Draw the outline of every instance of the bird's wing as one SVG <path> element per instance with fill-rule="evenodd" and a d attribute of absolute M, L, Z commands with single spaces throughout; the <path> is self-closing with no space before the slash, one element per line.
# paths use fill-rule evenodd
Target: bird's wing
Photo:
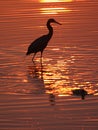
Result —
<path fill-rule="evenodd" d="M 41 51 L 46 47 L 49 40 L 49 39 L 47 35 L 44 35 L 40 37 L 39 38 L 32 42 L 28 48 L 28 54 L 33 53 L 37 53 L 35 52 Z"/>

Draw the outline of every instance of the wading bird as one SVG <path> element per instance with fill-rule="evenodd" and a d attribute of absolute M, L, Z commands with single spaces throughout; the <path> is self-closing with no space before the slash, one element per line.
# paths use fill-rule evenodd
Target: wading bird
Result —
<path fill-rule="evenodd" d="M 61 25 L 61 24 L 53 19 L 49 19 L 47 22 L 47 27 L 49 31 L 48 34 L 42 36 L 38 38 L 34 41 L 32 42 L 28 48 L 28 50 L 26 54 L 27 55 L 31 55 L 29 54 L 34 53 L 32 60 L 33 61 L 35 56 L 37 52 L 41 52 L 41 62 L 42 60 L 42 56 L 43 52 L 47 45 L 53 34 L 53 29 L 51 25 L 49 24 L 54 23 Z"/>

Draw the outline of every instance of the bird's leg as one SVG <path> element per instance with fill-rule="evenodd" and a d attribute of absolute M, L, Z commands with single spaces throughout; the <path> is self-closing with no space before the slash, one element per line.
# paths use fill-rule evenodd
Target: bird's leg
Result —
<path fill-rule="evenodd" d="M 41 51 L 41 55 L 40 60 L 42 65 L 42 57 L 43 51 Z"/>
<path fill-rule="evenodd" d="M 41 73 L 41 79 L 43 79 L 43 66 L 41 61 L 40 71 Z"/>
<path fill-rule="evenodd" d="M 33 61 L 36 54 L 35 52 L 32 58 L 32 62 L 35 62 Z"/>

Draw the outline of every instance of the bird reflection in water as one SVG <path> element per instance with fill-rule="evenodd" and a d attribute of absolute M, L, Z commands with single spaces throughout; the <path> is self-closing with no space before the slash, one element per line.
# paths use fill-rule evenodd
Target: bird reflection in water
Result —
<path fill-rule="evenodd" d="M 33 86 L 32 94 L 45 94 L 47 90 L 47 88 L 45 86 L 44 80 L 44 76 L 43 76 L 45 72 L 42 62 L 41 64 L 35 62 L 34 61 L 32 66 L 28 66 L 28 73 L 29 71 L 28 78 L 29 82 L 31 82 Z M 49 95 L 49 100 L 51 105 L 55 105 L 55 95 L 52 93 L 47 94 Z"/>
<path fill-rule="evenodd" d="M 34 61 L 32 65 L 33 66 L 28 66 L 28 70 L 30 75 L 32 75 L 33 78 L 38 78 L 43 79 L 43 66 L 41 61 L 38 65 L 35 61 Z"/>
<path fill-rule="evenodd" d="M 43 68 L 42 64 L 38 65 L 40 64 L 36 64 L 35 61 L 32 66 L 28 66 L 28 79 L 30 83 L 32 83 L 33 88 L 31 89 L 33 89 L 32 92 L 32 93 L 37 94 L 44 94 L 45 92 L 45 88 L 43 76 Z"/>
<path fill-rule="evenodd" d="M 51 105 L 55 105 L 55 96 L 52 92 L 50 95 L 49 93 L 49 100 L 51 104 Z"/>

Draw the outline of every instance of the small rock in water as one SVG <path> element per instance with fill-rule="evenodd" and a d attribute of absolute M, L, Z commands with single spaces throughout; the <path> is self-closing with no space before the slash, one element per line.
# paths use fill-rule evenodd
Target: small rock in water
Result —
<path fill-rule="evenodd" d="M 81 97 L 84 101 L 86 94 L 87 96 L 87 91 L 83 89 L 74 89 L 76 90 L 72 90 L 73 94 L 73 95 L 80 96 L 81 96 Z"/>

